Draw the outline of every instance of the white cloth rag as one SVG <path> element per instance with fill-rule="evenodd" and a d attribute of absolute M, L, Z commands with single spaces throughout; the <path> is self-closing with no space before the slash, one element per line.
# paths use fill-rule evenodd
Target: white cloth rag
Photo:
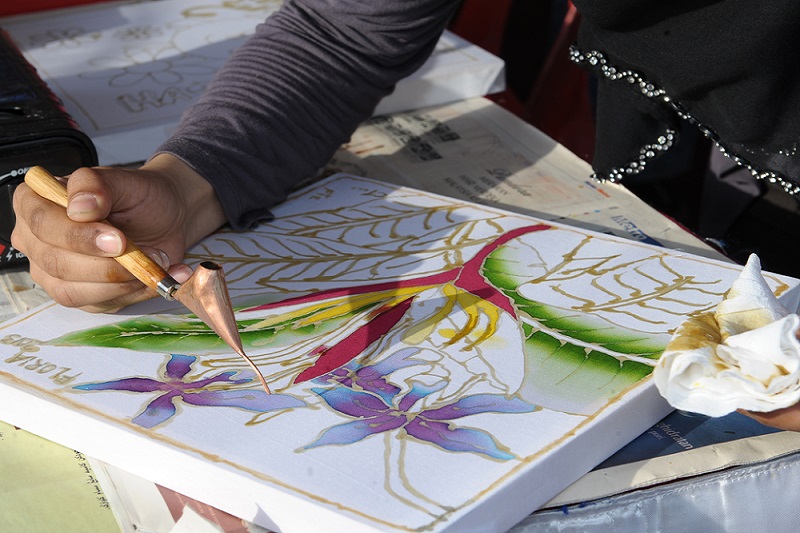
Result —
<path fill-rule="evenodd" d="M 800 342 L 796 336 L 800 323 L 800 316 L 787 311 L 777 300 L 761 273 L 760 259 L 751 254 L 745 267 L 715 311 L 691 317 L 677 329 L 654 370 L 654 381 L 660 393 L 675 408 L 714 417 L 723 416 L 738 409 L 766 412 L 792 406 L 800 401 Z"/>

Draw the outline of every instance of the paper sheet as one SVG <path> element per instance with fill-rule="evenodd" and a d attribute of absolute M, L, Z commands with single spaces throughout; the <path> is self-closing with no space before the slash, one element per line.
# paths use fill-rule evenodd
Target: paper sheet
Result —
<path fill-rule="evenodd" d="M 279 8 L 281 1 L 232 2 L 223 0 L 160 0 L 104 3 L 0 19 L 0 24 L 10 35 L 97 148 L 101 165 L 128 164 L 146 160 L 172 132 L 182 114 L 200 95 L 217 70 L 237 47 L 253 33 L 255 26 Z M 390 113 L 482 95 L 504 88 L 504 64 L 502 60 L 446 31 L 429 60 L 414 74 L 397 85 L 395 92 L 380 103 L 377 113 Z"/>
<path fill-rule="evenodd" d="M 359 128 L 346 146 L 339 150 L 329 165 L 329 172 L 344 171 L 537 217 L 610 234 L 644 243 L 659 245 L 725 261 L 729 260 L 694 236 L 644 203 L 622 186 L 609 183 L 600 184 L 590 179 L 592 171 L 589 165 L 535 128 L 485 98 L 473 98 L 458 102 L 370 120 Z"/>
<path fill-rule="evenodd" d="M 0 518 L 0 531 L 19 533 L 38 533 L 54 531 L 61 533 L 120 533 L 120 527 L 111 510 L 105 494 L 86 456 L 79 452 L 61 446 L 0 421 Z"/>
<path fill-rule="evenodd" d="M 600 500 L 604 498 L 638 489 L 660 485 L 681 479 L 685 479 L 738 466 L 762 463 L 797 452 L 800 448 L 800 434 L 793 432 L 777 432 L 685 451 L 677 455 L 671 455 L 644 460 L 590 472 L 546 504 L 546 508 L 560 507 Z"/>

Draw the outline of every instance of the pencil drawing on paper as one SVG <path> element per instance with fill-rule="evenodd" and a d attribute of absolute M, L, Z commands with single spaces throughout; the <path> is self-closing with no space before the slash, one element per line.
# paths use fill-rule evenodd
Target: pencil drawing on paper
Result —
<path fill-rule="evenodd" d="M 735 273 L 694 258 L 424 193 L 348 176 L 336 176 L 304 190 L 275 210 L 276 220 L 247 233 L 220 232 L 191 251 L 190 260 L 211 259 L 224 265 L 244 348 L 270 383 L 273 395 L 263 392 L 244 362 L 195 316 L 164 313 L 114 317 L 83 327 L 46 328 L 32 336 L 47 339 L 38 348 L 84 370 L 70 385 L 50 387 L 53 395 L 100 408 L 113 423 L 136 426 L 174 439 L 190 450 L 224 455 L 226 446 L 196 436 L 194 428 L 217 424 L 244 440 L 269 438 L 271 452 L 296 465 L 351 464 L 352 476 L 335 482 L 353 487 L 369 479 L 395 511 L 369 510 L 371 518 L 414 530 L 440 523 L 483 498 L 479 495 L 505 477 L 516 475 L 610 407 L 620 402 L 648 376 L 670 336 L 686 315 L 715 307 Z M 372 503 L 355 489 L 335 491 L 317 477 L 320 500 L 350 509 L 372 509 Z M 282 476 L 308 491 L 296 472 L 272 472 L 277 466 L 261 457 L 239 456 L 231 460 L 243 471 Z M 6 333 L 30 334 L 31 323 L 44 327 L 44 314 L 17 324 Z M 105 361 L 101 370 L 88 368 L 89 353 Z"/>
<path fill-rule="evenodd" d="M 93 8 L 88 12 L 66 13 L 60 18 L 45 25 L 21 22 L 11 27 L 12 34 L 30 60 L 67 103 L 72 113 L 88 120 L 95 132 L 175 118 L 202 93 L 216 71 L 230 55 L 254 30 L 256 24 L 278 9 L 281 0 L 246 0 L 198 3 L 181 0 L 166 0 L 154 8 L 146 3 Z"/>

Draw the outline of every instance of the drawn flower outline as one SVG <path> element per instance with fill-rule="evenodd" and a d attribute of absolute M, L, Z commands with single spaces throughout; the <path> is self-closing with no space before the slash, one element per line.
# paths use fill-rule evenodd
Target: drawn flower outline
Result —
<path fill-rule="evenodd" d="M 56 48 L 74 49 L 82 47 L 86 43 L 100 39 L 100 32 L 94 32 L 79 28 L 72 27 L 61 29 L 50 29 L 42 33 L 30 36 L 30 45 L 33 47 L 40 47 L 49 49 Z"/>
<path fill-rule="evenodd" d="M 117 57 L 103 56 L 94 58 L 89 61 L 93 71 L 80 74 L 80 78 L 105 80 L 110 87 L 130 87 L 147 82 L 165 86 L 182 83 L 188 78 L 196 76 L 206 76 L 211 74 L 215 71 L 214 67 L 207 64 L 207 58 L 196 54 L 182 52 L 174 48 L 166 47 L 162 49 L 131 49 L 126 51 L 123 57 Z"/>

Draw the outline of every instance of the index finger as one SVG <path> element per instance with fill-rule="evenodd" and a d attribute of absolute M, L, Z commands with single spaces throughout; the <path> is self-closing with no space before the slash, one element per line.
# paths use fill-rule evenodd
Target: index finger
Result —
<path fill-rule="evenodd" d="M 13 199 L 13 206 L 18 222 L 22 221 L 34 237 L 44 243 L 59 248 L 68 249 L 81 254 L 102 257 L 114 257 L 119 255 L 125 250 L 125 238 L 122 232 L 105 222 L 75 222 L 68 217 L 65 208 L 41 197 L 23 182 L 16 188 Z"/>

